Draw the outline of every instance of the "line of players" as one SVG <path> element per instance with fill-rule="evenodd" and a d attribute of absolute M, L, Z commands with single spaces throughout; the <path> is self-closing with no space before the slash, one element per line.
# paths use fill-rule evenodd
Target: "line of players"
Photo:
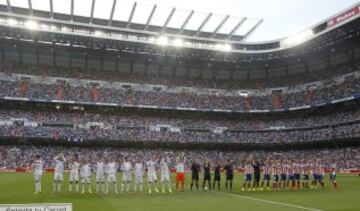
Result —
<path fill-rule="evenodd" d="M 242 187 L 242 191 L 249 190 L 247 191 L 265 190 L 263 189 L 270 190 L 286 189 L 297 190 L 301 188 L 313 188 L 317 189 L 320 185 L 324 189 L 325 166 L 320 163 L 320 161 L 308 162 L 303 161 L 298 163 L 289 161 L 274 161 L 268 160 L 261 164 L 259 162 L 248 160 L 244 166 L 244 181 Z M 329 177 L 334 189 L 338 188 L 338 184 L 336 180 L 336 176 L 337 168 L 334 162 L 328 169 L 330 173 L 330 177 Z M 263 171 L 263 178 L 260 185 L 260 165 Z"/>
<path fill-rule="evenodd" d="M 253 160 L 247 160 L 244 165 L 244 181 L 242 187 L 242 191 L 269 190 L 275 190 L 288 188 L 295 190 L 299 189 L 302 181 L 302 188 L 318 188 L 318 184 L 324 187 L 324 182 L 325 168 L 319 162 L 307 163 L 293 163 L 289 161 L 280 162 L 268 160 L 261 164 Z M 117 179 L 117 173 L 120 168 L 122 175 L 121 192 L 130 191 L 130 183 L 134 173 L 134 191 L 143 191 L 143 178 L 145 169 L 147 173 L 148 191 L 151 195 L 152 191 L 158 192 L 157 183 L 156 167 L 160 165 L 160 181 L 163 194 L 167 188 L 169 193 L 172 192 L 169 166 L 170 162 L 169 158 L 151 159 L 144 163 L 139 157 L 133 167 L 129 159 L 125 158 L 120 166 L 115 159 L 104 161 L 100 159 L 95 162 L 95 193 L 101 192 L 108 193 L 111 183 L 114 187 L 115 193 L 119 193 Z M 89 193 L 92 193 L 91 183 L 92 165 L 92 161 L 82 161 L 81 163 L 76 155 L 70 162 L 69 187 L 69 192 L 73 191 L 73 184 L 75 187 L 75 191 L 79 192 L 79 184 L 81 181 L 81 193 L 85 193 L 86 189 Z M 204 174 L 202 187 L 204 190 L 216 188 L 220 189 L 221 171 L 225 171 L 226 178 L 225 186 L 227 190 L 232 190 L 234 175 L 234 168 L 232 160 L 228 160 L 227 164 L 223 167 L 218 163 L 214 166 L 214 178 L 211 185 L 211 169 L 210 162 L 206 160 L 203 166 Z M 65 158 L 61 154 L 54 158 L 55 165 L 54 174 L 54 192 L 59 194 L 63 178 Z M 41 178 L 43 170 L 41 156 L 38 155 L 32 165 L 35 184 L 35 193 L 41 193 Z M 176 170 L 176 191 L 178 191 L 180 186 L 182 191 L 185 191 L 185 158 L 177 159 Z M 191 165 L 192 178 L 191 179 L 190 190 L 194 187 L 199 191 L 199 175 L 201 171 L 201 166 L 195 160 Z M 330 179 L 335 189 L 339 186 L 336 181 L 336 165 L 334 164 L 330 168 L 331 170 Z M 260 169 L 263 169 L 263 179 L 260 186 Z M 309 185 L 311 176 L 311 185 Z"/>

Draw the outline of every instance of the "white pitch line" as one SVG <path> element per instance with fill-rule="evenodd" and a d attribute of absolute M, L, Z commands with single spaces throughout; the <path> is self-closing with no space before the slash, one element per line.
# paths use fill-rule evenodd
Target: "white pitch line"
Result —
<path fill-rule="evenodd" d="M 306 207 L 292 204 L 285 203 L 272 201 L 261 199 L 256 198 L 252 197 L 246 196 L 235 194 L 223 192 L 215 191 L 211 191 L 214 193 L 228 195 L 241 198 L 247 199 L 255 201 L 263 202 L 273 204 L 285 206 L 299 209 L 313 211 L 323 211 L 320 209 L 318 209 Z"/>

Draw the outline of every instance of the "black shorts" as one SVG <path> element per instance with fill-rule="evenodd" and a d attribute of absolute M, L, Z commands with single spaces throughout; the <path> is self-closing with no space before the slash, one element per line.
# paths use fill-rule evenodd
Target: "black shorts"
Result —
<path fill-rule="evenodd" d="M 226 180 L 233 180 L 233 174 L 227 174 L 226 176 Z"/>
<path fill-rule="evenodd" d="M 204 174 L 204 180 L 211 180 L 211 175 L 209 174 Z"/>
<path fill-rule="evenodd" d="M 214 175 L 214 181 L 220 181 L 221 177 L 220 175 Z"/>
<path fill-rule="evenodd" d="M 199 180 L 199 174 L 192 174 L 192 180 Z"/>

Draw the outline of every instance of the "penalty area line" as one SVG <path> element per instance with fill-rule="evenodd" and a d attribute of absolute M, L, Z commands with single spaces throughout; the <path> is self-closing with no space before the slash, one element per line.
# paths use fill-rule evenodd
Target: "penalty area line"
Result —
<path fill-rule="evenodd" d="M 301 206 L 293 204 L 284 203 L 280 202 L 266 200 L 253 197 L 246 196 L 242 195 L 229 193 L 218 191 L 211 191 L 212 193 L 228 195 L 230 196 L 237 197 L 250 200 L 266 203 L 267 203 L 284 206 L 300 209 L 304 210 L 315 211 L 323 211 L 320 209 L 313 208 Z"/>

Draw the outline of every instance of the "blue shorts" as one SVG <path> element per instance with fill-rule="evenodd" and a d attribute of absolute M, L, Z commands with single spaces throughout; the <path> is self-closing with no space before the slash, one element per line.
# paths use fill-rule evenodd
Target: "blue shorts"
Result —
<path fill-rule="evenodd" d="M 281 181 L 286 181 L 286 174 L 281 174 Z"/>
<path fill-rule="evenodd" d="M 298 181 L 299 179 L 300 181 L 300 174 L 297 173 L 293 175 L 293 179 Z"/>
<path fill-rule="evenodd" d="M 323 175 L 318 175 L 317 178 L 318 181 L 322 181 L 323 179 Z"/>
<path fill-rule="evenodd" d="M 266 181 L 270 181 L 270 175 L 269 174 L 265 174 L 263 177 L 263 180 Z"/>
<path fill-rule="evenodd" d="M 331 174 L 330 176 L 330 180 L 333 181 L 337 180 L 336 179 L 336 174 Z"/>
<path fill-rule="evenodd" d="M 247 182 L 250 182 L 252 179 L 252 174 L 245 174 L 244 180 Z"/>
<path fill-rule="evenodd" d="M 277 182 L 279 181 L 279 175 L 274 175 L 274 181 Z"/>
<path fill-rule="evenodd" d="M 304 181 L 308 181 L 309 180 L 309 176 L 310 175 L 307 174 L 303 175 L 303 179 Z"/>
<path fill-rule="evenodd" d="M 293 180 L 294 178 L 294 176 L 292 174 L 288 176 L 288 180 Z"/>
<path fill-rule="evenodd" d="M 313 180 L 317 180 L 318 179 L 318 175 L 316 174 L 311 175 L 313 176 Z"/>

